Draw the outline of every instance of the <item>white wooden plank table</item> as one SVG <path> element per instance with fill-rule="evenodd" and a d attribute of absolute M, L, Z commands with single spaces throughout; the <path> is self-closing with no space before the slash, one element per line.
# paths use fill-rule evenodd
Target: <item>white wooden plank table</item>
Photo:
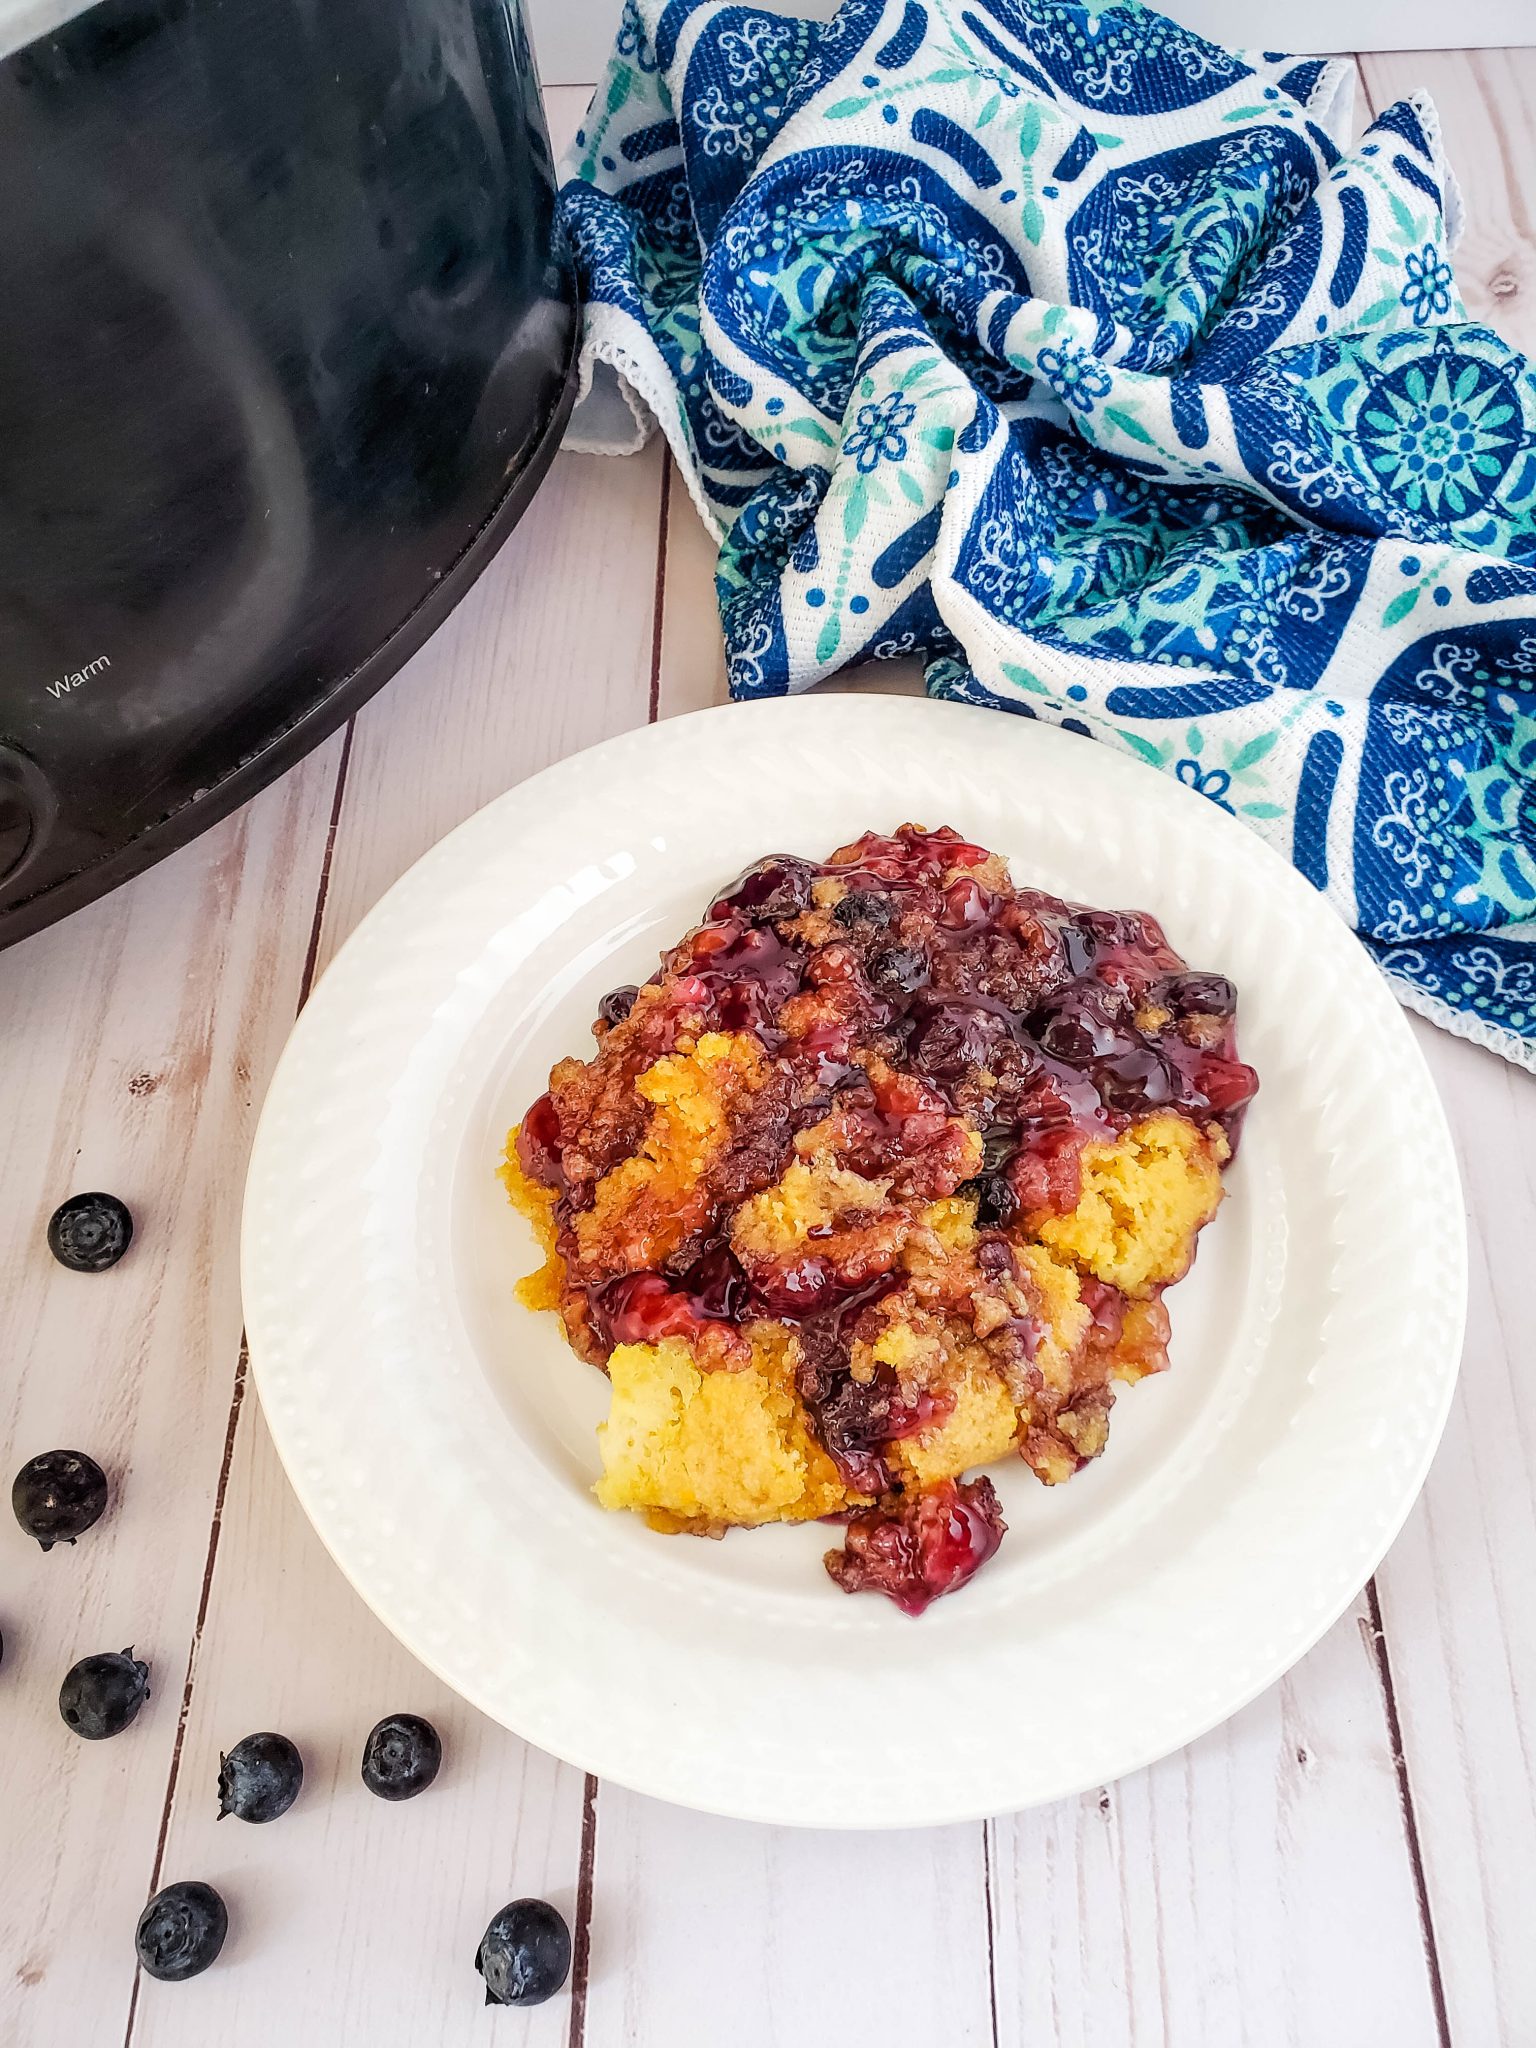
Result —
<path fill-rule="evenodd" d="M 1366 1595 L 1287 1679 L 1221 1729 L 1149 1771 L 1056 1807 L 974 1826 L 892 1836 L 819 1835 L 710 1820 L 581 1778 L 460 1704 L 398 1649 L 330 1563 L 292 1499 L 245 1381 L 236 1264 L 238 1201 L 256 1110 L 285 1034 L 315 975 L 380 892 L 449 826 L 538 767 L 622 728 L 724 699 L 709 541 L 658 446 L 622 464 L 562 455 L 531 513 L 452 619 L 350 727 L 234 818 L 104 902 L 0 958 L 0 1466 L 63 1442 L 93 1451 L 117 1482 L 111 1518 L 85 1543 L 45 1556 L 0 1522 L 0 2048 L 413 2048 L 514 2041 L 542 2048 L 969 2048 L 1529 2048 L 1536 2043 L 1536 1599 L 1536 1354 L 1527 1302 L 1536 1213 L 1536 1087 L 1488 1055 L 1422 1031 L 1456 1130 L 1473 1244 L 1473 1300 L 1466 1363 L 1447 1438 L 1418 1509 Z M 1536 51 L 1360 58 L 1371 104 L 1424 84 L 1434 93 L 1469 206 L 1459 271 L 1471 310 L 1536 350 Z M 528 2016 L 481 2009 L 470 1957 L 490 1910 L 521 1890 L 554 1898 L 577 1930 L 571 1993 Z M 131 1928 L 156 1883 L 195 1874 L 226 1892 L 233 1928 L 221 1966 L 187 1987 L 136 1979 Z M 154 1666 L 154 1697 L 128 1736 L 97 1747 L 66 1739 L 53 1700 L 75 1656 L 132 1641 Z M 267 1725 L 290 1732 L 309 1760 L 305 1797 L 275 1828 L 215 1827 L 218 1751 Z M 40 1223 L 62 1194 L 89 1185 L 121 1192 L 141 1224 L 133 1254 L 108 1284 L 64 1274 L 45 1253 Z M 431 1795 L 400 1809 L 372 1800 L 356 1776 L 362 1736 L 380 1713 L 421 1710 L 443 1730 L 448 1762 Z M 579 120 L 583 93 L 550 94 L 557 145 Z M 862 676 L 855 687 L 915 687 L 910 668 Z"/>

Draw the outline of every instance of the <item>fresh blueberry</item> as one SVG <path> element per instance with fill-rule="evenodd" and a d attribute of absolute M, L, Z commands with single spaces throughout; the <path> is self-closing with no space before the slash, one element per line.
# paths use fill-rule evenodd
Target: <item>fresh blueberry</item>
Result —
<path fill-rule="evenodd" d="M 69 1270 L 85 1273 L 103 1272 L 116 1264 L 128 1250 L 133 1234 L 133 1219 L 125 1204 L 110 1194 L 97 1192 L 74 1195 L 56 1209 L 47 1226 L 47 1242 L 55 1258 Z"/>
<path fill-rule="evenodd" d="M 201 1881 L 179 1881 L 164 1888 L 149 1901 L 139 1919 L 136 1934 L 136 1949 L 139 1962 L 146 1973 L 159 1981 L 182 1982 L 200 1974 L 215 1962 L 223 1948 L 228 1926 L 227 1908 L 217 1890 Z"/>
<path fill-rule="evenodd" d="M 289 1738 L 273 1732 L 259 1732 L 243 1738 L 229 1753 L 221 1755 L 218 1786 L 220 1818 L 232 1814 L 250 1823 L 264 1823 L 280 1817 L 292 1806 L 302 1785 L 304 1770 L 301 1755 Z"/>
<path fill-rule="evenodd" d="M 475 1964 L 484 1981 L 486 2004 L 533 2006 L 545 2002 L 564 1986 L 571 1963 L 571 1936 L 565 1920 L 553 1906 L 542 1900 L 522 1897 L 501 1909 L 489 1923 L 477 1950 Z"/>
<path fill-rule="evenodd" d="M 98 1464 L 85 1453 L 58 1449 L 33 1457 L 18 1471 L 12 1487 L 12 1507 L 22 1531 L 37 1540 L 46 1553 L 57 1542 L 72 1543 L 99 1519 L 108 1503 L 107 1479 Z"/>
<path fill-rule="evenodd" d="M 408 1713 L 386 1716 L 372 1730 L 365 1745 L 361 1769 L 364 1784 L 379 1797 L 392 1801 L 409 1799 L 427 1788 L 437 1776 L 442 1756 L 441 1740 L 433 1726 L 422 1718 Z"/>
<path fill-rule="evenodd" d="M 598 1008 L 599 1018 L 610 1027 L 624 1020 L 630 1015 L 639 992 L 635 985 L 626 985 L 613 989 L 601 999 Z"/>
<path fill-rule="evenodd" d="M 96 1740 L 112 1737 L 129 1727 L 149 1693 L 149 1665 L 133 1658 L 131 1647 L 120 1653 L 103 1653 L 82 1659 L 71 1668 L 61 1686 L 58 1705 L 64 1721 L 82 1738 Z"/>

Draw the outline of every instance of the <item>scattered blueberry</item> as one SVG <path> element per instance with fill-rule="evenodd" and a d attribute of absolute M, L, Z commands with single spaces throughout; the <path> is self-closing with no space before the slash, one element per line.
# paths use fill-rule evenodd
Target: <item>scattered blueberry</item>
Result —
<path fill-rule="evenodd" d="M 250 1823 L 264 1823 L 280 1817 L 292 1806 L 302 1785 L 304 1770 L 300 1752 L 286 1736 L 271 1732 L 259 1732 L 244 1738 L 220 1758 L 219 1785 L 219 1818 L 232 1814 Z"/>
<path fill-rule="evenodd" d="M 224 1902 L 215 1888 L 199 1881 L 181 1881 L 165 1887 L 149 1901 L 139 1919 L 135 1944 L 139 1962 L 147 1974 L 160 1981 L 181 1982 L 201 1974 L 218 1958 L 227 1935 L 228 1917 Z"/>
<path fill-rule="evenodd" d="M 540 1899 L 522 1898 L 502 1908 L 489 1923 L 477 1950 L 475 1964 L 484 1981 L 486 2004 L 531 2006 L 545 2002 L 564 1986 L 571 1963 L 571 1935 L 564 1919 L 554 1907 Z"/>
<path fill-rule="evenodd" d="M 149 1693 L 149 1665 L 133 1658 L 131 1647 L 120 1653 L 103 1653 L 80 1660 L 70 1669 L 60 1689 L 59 1708 L 64 1721 L 81 1737 L 93 1741 L 114 1736 L 129 1727 Z"/>
<path fill-rule="evenodd" d="M 99 1465 L 85 1453 L 57 1449 L 32 1458 L 18 1471 L 12 1487 L 12 1507 L 22 1531 L 37 1540 L 45 1552 L 59 1542 L 72 1543 L 100 1518 L 108 1502 L 107 1480 Z"/>
<path fill-rule="evenodd" d="M 427 1788 L 437 1776 L 442 1756 L 441 1739 L 430 1723 L 414 1714 L 399 1714 L 385 1717 L 372 1730 L 365 1745 L 360 1773 L 366 1786 L 379 1797 L 395 1802 L 410 1798 Z"/>
<path fill-rule="evenodd" d="M 97 1192 L 73 1195 L 54 1211 L 47 1228 L 47 1242 L 55 1258 L 69 1270 L 85 1273 L 103 1272 L 116 1264 L 128 1250 L 133 1233 L 133 1219 L 125 1204 L 109 1194 Z"/>

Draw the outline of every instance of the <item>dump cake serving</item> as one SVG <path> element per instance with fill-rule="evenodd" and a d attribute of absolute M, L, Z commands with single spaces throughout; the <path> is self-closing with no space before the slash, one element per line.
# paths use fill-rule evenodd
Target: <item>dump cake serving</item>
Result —
<path fill-rule="evenodd" d="M 1047 1485 L 1066 1480 L 1104 1448 L 1115 1387 L 1166 1367 L 1169 1325 L 1162 1295 L 1189 1267 L 1258 1080 L 1235 1052 L 1235 989 L 1220 974 L 1190 970 L 1149 915 L 1090 910 L 1013 883 L 1005 861 L 952 831 L 905 825 L 889 836 L 868 833 L 821 863 L 786 855 L 763 860 L 720 896 L 644 987 L 616 989 L 601 1002 L 594 1058 L 561 1060 L 509 1143 L 503 1179 L 548 1246 L 547 1264 L 519 1290 L 529 1304 L 559 1312 L 572 1346 L 612 1381 L 597 1497 L 675 1533 L 828 1517 L 845 1525 L 826 1568 L 844 1590 L 878 1589 L 911 1614 L 966 1582 L 996 1549 L 1005 1529 L 993 1483 L 974 1469 L 1016 1455 Z"/>

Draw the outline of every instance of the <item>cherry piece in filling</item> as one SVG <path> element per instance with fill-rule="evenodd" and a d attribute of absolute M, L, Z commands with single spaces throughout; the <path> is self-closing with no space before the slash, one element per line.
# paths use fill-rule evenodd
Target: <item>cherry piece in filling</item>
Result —
<path fill-rule="evenodd" d="M 559 1188 L 565 1186 L 561 1159 L 561 1131 L 558 1117 L 551 1095 L 547 1092 L 536 1100 L 526 1113 L 519 1128 L 517 1142 L 519 1161 L 528 1177 L 541 1185 Z"/>
<path fill-rule="evenodd" d="M 687 1295 L 674 1291 L 660 1274 L 642 1271 L 622 1276 L 595 1291 L 590 1298 L 591 1319 L 607 1345 L 655 1344 L 670 1336 L 688 1336 L 696 1332 L 699 1320 Z"/>
<path fill-rule="evenodd" d="M 886 1594 L 908 1615 L 920 1615 L 933 1600 L 962 1587 L 997 1550 L 1006 1527 L 994 1487 L 988 1478 L 980 1476 L 970 1481 L 946 1481 L 927 1491 L 905 1497 L 893 1508 L 877 1508 L 855 1516 L 848 1525 L 843 1549 L 828 1552 L 824 1561 L 829 1574 L 846 1593 L 868 1590 Z"/>
<path fill-rule="evenodd" d="M 693 1336 L 705 1321 L 738 1322 L 747 1302 L 748 1286 L 744 1272 L 723 1239 L 710 1245 L 679 1280 L 672 1281 L 653 1271 L 630 1272 L 593 1291 L 589 1298 L 592 1323 L 607 1345 L 658 1343 L 670 1336 Z"/>

